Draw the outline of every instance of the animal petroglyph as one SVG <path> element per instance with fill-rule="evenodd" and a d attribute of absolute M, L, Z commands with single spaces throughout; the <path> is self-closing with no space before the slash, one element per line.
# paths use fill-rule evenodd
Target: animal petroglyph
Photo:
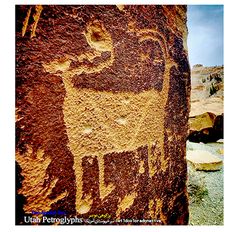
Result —
<path fill-rule="evenodd" d="M 154 89 L 147 90 L 139 93 L 128 92 L 114 93 L 106 91 L 97 91 L 90 89 L 78 89 L 72 84 L 72 79 L 75 75 L 97 73 L 110 66 L 115 62 L 115 57 L 112 40 L 111 36 L 102 23 L 96 20 L 88 25 L 86 30 L 83 34 L 93 51 L 82 54 L 75 57 L 69 56 L 51 62 L 43 65 L 44 69 L 48 72 L 61 76 L 66 90 L 66 95 L 64 100 L 63 111 L 67 134 L 69 139 L 68 146 L 74 157 L 74 167 L 77 187 L 76 192 L 76 209 L 78 213 L 87 213 L 91 207 L 92 201 L 89 196 L 83 196 L 83 174 L 82 159 L 87 156 L 97 158 L 99 167 L 99 184 L 100 198 L 103 199 L 109 195 L 115 188 L 115 183 L 105 184 L 105 169 L 104 158 L 106 154 L 114 152 L 132 151 L 142 146 L 148 145 L 149 149 L 148 159 L 149 171 L 150 178 L 157 172 L 154 163 L 158 158 L 151 150 L 152 143 L 157 143 L 161 153 L 162 170 L 165 170 L 168 161 L 164 159 L 164 125 L 165 109 L 169 88 L 170 68 L 176 64 L 170 59 L 164 38 L 155 30 L 136 31 L 139 39 L 139 43 L 149 40 L 157 42 L 160 46 L 162 50 L 165 67 L 162 92 Z M 102 52 L 110 52 L 111 56 L 102 62 L 88 67 L 83 65 L 73 68 L 70 67 L 72 60 L 81 61 L 85 58 L 92 62 L 95 57 L 101 56 Z M 137 195 L 133 192 L 130 196 L 132 204 Z M 118 214 L 125 209 L 120 206 Z M 143 166 L 139 172 L 144 172 Z"/>
<path fill-rule="evenodd" d="M 81 217 L 85 219 L 82 224 L 88 224 L 87 219 L 101 219 L 100 215 L 109 215 L 106 219 L 115 224 L 133 224 L 137 221 L 122 220 L 128 218 L 152 219 L 138 223 L 151 224 L 188 224 L 187 171 L 185 140 L 187 133 L 187 123 L 189 110 L 190 84 L 190 70 L 187 54 L 187 7 L 182 5 L 178 6 L 144 5 L 42 5 L 16 5 L 16 162 L 16 203 L 17 207 L 16 224 L 26 224 L 23 218 L 34 211 L 50 211 L 59 210 L 65 212 L 68 217 Z"/>
<path fill-rule="evenodd" d="M 63 192 L 54 199 L 50 199 L 49 197 L 58 180 L 58 178 L 51 181 L 49 184 L 45 185 L 45 180 L 48 180 L 49 176 L 46 176 L 46 170 L 52 160 L 48 157 L 44 157 L 44 150 L 39 150 L 34 154 L 32 149 L 29 145 L 27 151 L 24 156 L 16 152 L 16 160 L 19 164 L 22 169 L 22 174 L 24 178 L 22 185 L 22 188 L 17 193 L 22 194 L 27 198 L 27 202 L 24 206 L 25 212 L 30 214 L 34 211 L 39 212 L 45 212 L 49 211 L 52 204 L 62 199 L 67 196 L 67 191 Z"/>

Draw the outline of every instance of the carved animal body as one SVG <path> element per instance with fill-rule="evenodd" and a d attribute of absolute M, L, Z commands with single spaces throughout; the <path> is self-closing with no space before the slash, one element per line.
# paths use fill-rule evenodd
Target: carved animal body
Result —
<path fill-rule="evenodd" d="M 73 160 L 70 172 L 74 173 L 75 178 L 73 190 L 66 184 L 64 189 L 56 199 L 49 204 L 49 208 L 65 208 L 59 201 L 73 195 L 75 199 L 74 207 L 68 207 L 70 213 L 87 217 L 91 214 L 108 213 L 114 218 L 133 218 L 138 217 L 155 219 L 152 224 L 186 224 L 188 215 L 186 187 L 185 136 L 187 132 L 188 103 L 189 89 L 189 70 L 187 58 L 185 38 L 186 34 L 185 17 L 186 9 L 182 6 L 169 7 L 165 6 L 127 6 L 123 8 L 103 6 L 95 6 L 71 7 L 72 11 L 57 6 L 39 8 L 42 15 L 45 10 L 44 21 L 50 20 L 49 13 L 54 12 L 63 13 L 63 19 L 54 19 L 55 35 L 47 35 L 54 41 L 60 34 L 63 40 L 70 41 L 70 37 L 61 34 L 58 23 L 61 22 L 65 28 L 75 24 L 79 19 L 80 27 L 76 25 L 78 32 L 73 36 L 80 42 L 75 45 L 80 48 L 71 51 L 56 52 L 55 56 L 50 55 L 41 59 L 41 68 L 50 82 L 50 77 L 61 79 L 65 90 L 64 97 L 60 102 L 60 113 L 63 119 L 63 129 L 60 133 L 66 133 L 67 139 L 61 141 L 70 153 L 69 159 Z M 24 176 L 25 163 L 22 152 L 18 152 L 17 156 Z M 23 190 L 18 191 L 33 200 L 39 196 L 30 196 L 23 180 Z M 156 16 L 161 15 L 161 20 L 154 21 L 146 12 L 146 8 Z M 62 179 L 64 175 L 58 174 L 54 181 L 53 188 Z M 23 207 L 29 210 L 35 207 L 31 200 Z M 21 32 L 24 39 L 27 31 L 25 22 Z M 43 169 L 45 176 L 50 169 L 48 163 Z M 34 92 L 29 92 L 26 98 L 33 98 Z M 89 9 L 89 19 L 82 14 Z M 110 14 L 118 21 L 107 19 Z M 44 44 L 43 49 L 47 49 L 51 46 Z M 43 199 L 50 197 L 51 191 Z M 47 150 L 48 157 L 53 156 Z M 35 43 L 40 45 L 40 38 Z M 145 27 L 146 21 L 151 25 Z M 62 156 L 67 152 L 60 151 Z M 61 168 L 58 161 L 56 166 Z M 30 149 L 27 143 L 26 150 Z M 100 9 L 99 14 L 95 9 Z M 26 19 L 30 16 L 27 12 Z M 120 19 L 125 20 L 122 24 Z M 33 28 L 35 36 L 35 25 Z M 177 15 L 176 19 L 171 18 Z"/>

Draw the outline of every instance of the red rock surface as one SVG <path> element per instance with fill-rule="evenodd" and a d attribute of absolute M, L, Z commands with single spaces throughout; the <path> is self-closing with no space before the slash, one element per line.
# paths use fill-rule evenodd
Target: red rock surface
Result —
<path fill-rule="evenodd" d="M 31 216 L 33 211 L 44 212 L 59 210 L 65 212 L 67 217 L 77 217 L 87 219 L 104 215 L 116 224 L 142 224 L 138 222 L 118 222 L 117 219 L 152 219 L 146 224 L 188 224 L 188 201 L 186 189 L 187 170 L 185 157 L 190 88 L 190 73 L 187 55 L 186 6 L 101 6 L 25 6 L 16 6 L 16 105 L 17 109 L 16 132 L 17 189 L 16 204 L 16 224 L 25 224 L 24 215 Z"/>

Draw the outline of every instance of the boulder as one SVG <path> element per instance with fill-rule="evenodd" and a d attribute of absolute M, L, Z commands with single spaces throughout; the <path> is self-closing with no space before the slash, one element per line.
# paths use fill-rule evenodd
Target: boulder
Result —
<path fill-rule="evenodd" d="M 219 139 L 223 137 L 223 114 L 224 110 L 223 105 L 223 66 L 209 67 L 205 67 L 198 65 L 200 66 L 194 66 L 191 72 L 191 83 L 192 87 L 191 94 L 191 106 L 189 124 L 189 131 L 188 140 L 195 142 L 214 142 Z"/>
<path fill-rule="evenodd" d="M 191 117 L 190 116 L 189 122 L 190 130 L 193 131 L 199 131 L 209 128 L 212 128 L 214 124 L 216 117 L 216 115 L 212 113 L 208 112 L 205 113 Z M 207 133 L 206 130 L 205 130 L 205 134 Z"/>
<path fill-rule="evenodd" d="M 217 116 L 211 112 L 207 112 L 200 115 L 197 115 L 189 118 L 189 132 L 188 137 L 189 141 L 196 142 L 204 142 L 202 143 L 214 142 L 221 138 L 223 138 L 223 114 Z"/>
<path fill-rule="evenodd" d="M 215 142 L 219 143 L 224 143 L 224 139 L 220 139 Z"/>
<path fill-rule="evenodd" d="M 214 155 L 208 151 L 202 150 L 188 150 L 187 153 L 187 157 L 186 155 L 187 160 L 196 170 L 203 171 L 214 171 L 219 170 L 222 168 L 223 164 L 223 160 Z"/>

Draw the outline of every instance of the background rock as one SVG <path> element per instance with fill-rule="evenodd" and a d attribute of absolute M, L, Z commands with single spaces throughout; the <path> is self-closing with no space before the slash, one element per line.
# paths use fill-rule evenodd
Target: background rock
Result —
<path fill-rule="evenodd" d="M 195 170 L 206 171 L 213 171 L 220 170 L 223 164 L 223 163 L 222 159 L 217 157 L 213 155 L 209 152 L 204 150 L 195 150 L 191 151 L 188 151 L 186 156 L 187 160 L 195 169 Z"/>
<path fill-rule="evenodd" d="M 195 65 L 191 71 L 191 83 L 192 87 L 191 94 L 191 107 L 189 123 L 190 125 L 188 139 L 194 142 L 214 142 L 223 137 L 223 99 L 224 101 L 223 93 L 224 89 L 223 84 L 223 66 L 208 67 L 204 67 L 201 65 Z"/>
<path fill-rule="evenodd" d="M 224 175 L 224 170 L 223 165 L 220 170 L 211 172 L 201 171 L 197 171 L 190 165 L 188 165 L 188 182 L 189 204 L 190 216 L 189 225 L 223 225 L 223 215 L 224 205 L 223 201 L 224 197 L 223 183 Z M 223 155 L 220 154 L 219 150 L 224 148 L 222 143 L 206 143 L 208 144 L 200 143 L 196 143 L 187 141 L 187 152 L 201 150 L 209 152 L 215 156 L 223 160 Z"/>

